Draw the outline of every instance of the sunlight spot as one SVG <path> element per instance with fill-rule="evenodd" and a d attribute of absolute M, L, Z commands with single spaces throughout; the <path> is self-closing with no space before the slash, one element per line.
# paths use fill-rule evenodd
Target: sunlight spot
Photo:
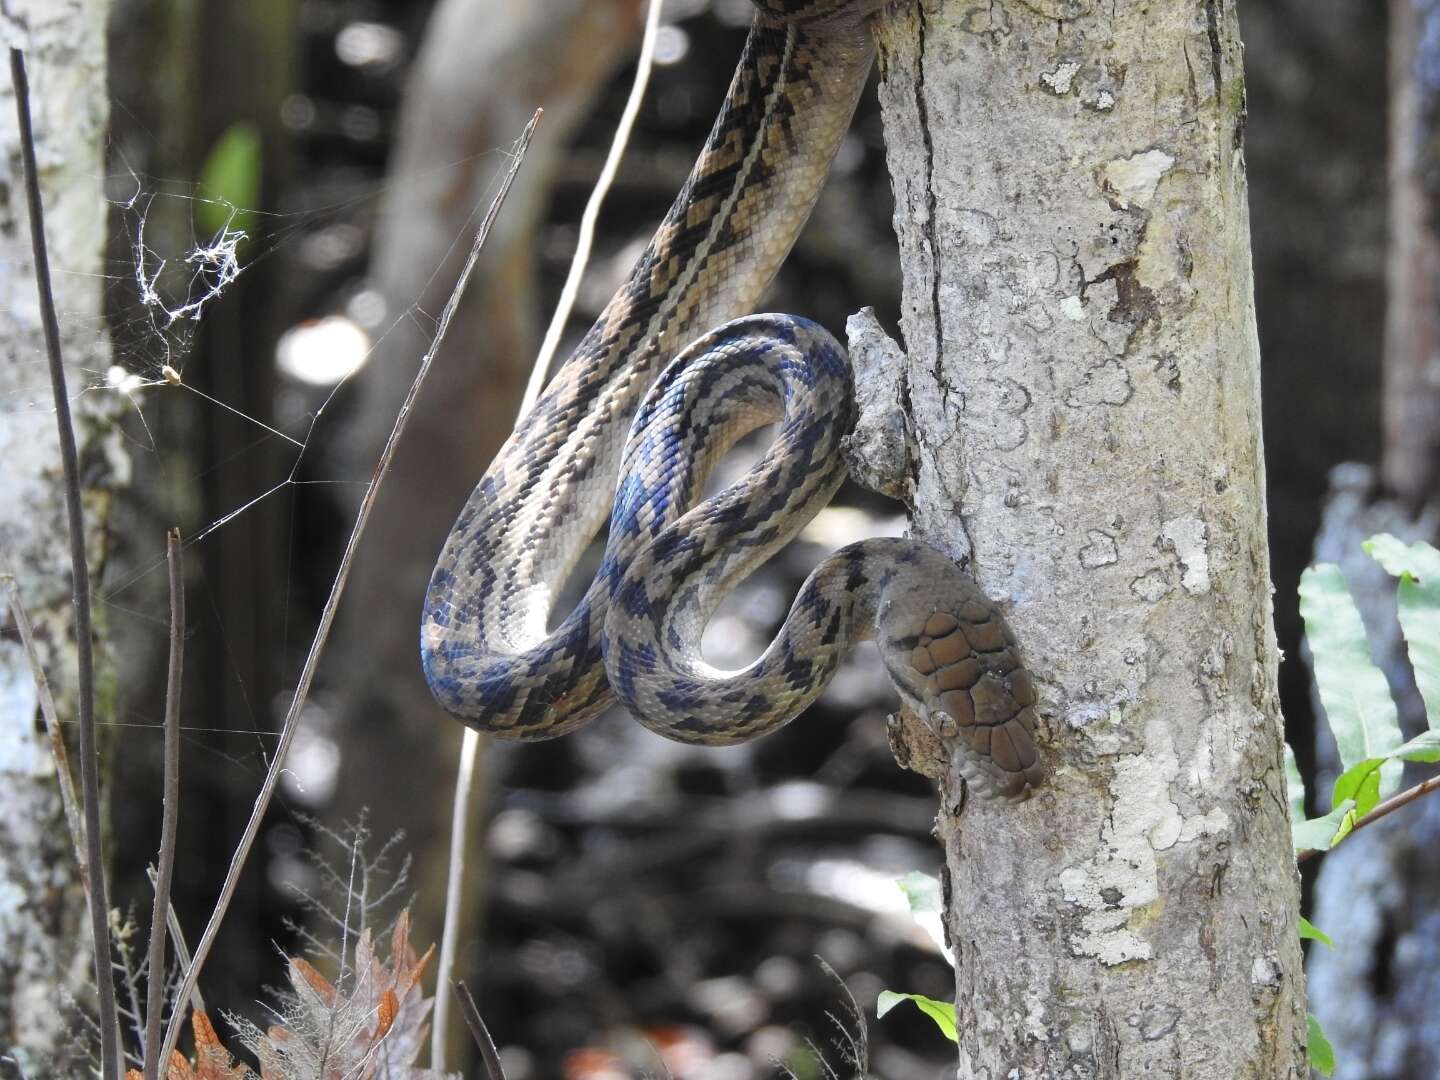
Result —
<path fill-rule="evenodd" d="M 371 346 L 370 338 L 356 322 L 344 316 L 333 315 L 315 320 L 308 320 L 289 329 L 281 337 L 276 350 L 276 365 L 283 374 L 310 385 L 329 386 L 344 380 L 362 367 L 368 356 Z"/>
<path fill-rule="evenodd" d="M 129 395 L 133 394 L 144 386 L 145 382 L 140 375 L 130 371 L 120 365 L 111 365 L 106 372 L 106 384 L 108 388 Z"/>
<path fill-rule="evenodd" d="M 657 66 L 669 66 L 680 62 L 689 51 L 690 42 L 688 33 L 679 27 L 670 24 L 659 28 L 655 38 L 654 61 Z"/>
<path fill-rule="evenodd" d="M 287 759 L 282 782 L 289 797 L 313 806 L 323 805 L 332 797 L 337 783 L 340 760 L 339 747 L 333 739 L 301 728 L 297 732 Z"/>
<path fill-rule="evenodd" d="M 392 67 L 400 59 L 403 48 L 404 38 L 400 31 L 392 27 L 372 22 L 353 22 L 341 29 L 335 39 L 335 51 L 338 58 L 347 65 L 354 67 L 364 67 L 384 69 Z"/>

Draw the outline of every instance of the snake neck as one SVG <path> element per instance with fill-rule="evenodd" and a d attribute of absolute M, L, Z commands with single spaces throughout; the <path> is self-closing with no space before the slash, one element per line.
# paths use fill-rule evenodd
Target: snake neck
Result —
<path fill-rule="evenodd" d="M 795 241 L 848 126 L 873 58 L 869 29 L 858 23 L 779 24 L 761 14 L 754 23 L 722 110 L 687 183 L 635 268 L 532 411 L 509 439 L 459 515 L 433 572 L 422 622 L 421 651 L 427 679 L 443 707 L 485 728 L 527 738 L 559 733 L 565 703 L 583 700 L 590 711 L 604 703 L 586 671 L 598 661 L 599 618 L 584 610 L 547 637 L 551 601 L 609 512 L 626 431 L 640 400 L 666 361 L 688 340 L 718 322 L 751 311 Z M 506 687 L 504 693 L 478 693 L 481 687 Z"/>

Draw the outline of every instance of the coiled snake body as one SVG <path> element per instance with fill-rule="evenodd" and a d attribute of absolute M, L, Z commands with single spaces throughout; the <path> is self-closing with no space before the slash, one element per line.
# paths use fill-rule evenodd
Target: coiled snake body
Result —
<path fill-rule="evenodd" d="M 717 671 L 700 658 L 700 633 L 724 594 L 783 544 L 827 502 L 846 474 L 838 443 L 849 430 L 853 405 L 848 362 L 838 342 L 813 322 L 781 315 L 743 316 L 765 290 L 807 216 L 855 107 L 874 53 L 867 21 L 884 0 L 756 0 L 757 14 L 726 101 L 689 180 L 633 272 L 481 479 L 445 542 L 427 593 L 421 632 L 422 661 L 431 690 L 445 708 L 483 732 L 537 740 L 570 732 L 618 699 L 648 728 L 680 741 L 718 745 L 746 741 L 784 725 L 817 697 L 851 643 L 874 638 L 903 703 L 958 752 L 958 765 L 978 792 L 1023 799 L 1042 776 L 1033 738 L 1034 689 L 1002 616 L 971 579 L 943 554 L 915 540 L 881 539 L 852 544 L 828 558 L 805 582 L 778 637 L 758 660 L 739 672 Z M 747 477 L 696 506 L 710 468 L 742 434 L 776 421 L 778 438 Z M 580 605 L 553 631 L 546 631 L 552 598 L 608 514 L 611 528 L 601 567 Z"/>

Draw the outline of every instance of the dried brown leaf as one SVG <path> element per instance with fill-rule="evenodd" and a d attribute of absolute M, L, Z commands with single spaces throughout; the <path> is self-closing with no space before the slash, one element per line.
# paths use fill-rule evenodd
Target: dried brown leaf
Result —
<path fill-rule="evenodd" d="M 246 1080 L 254 1075 L 244 1064 L 237 1064 L 219 1038 L 209 1018 L 204 1012 L 197 1010 L 191 1013 L 191 1023 L 195 1044 L 195 1060 L 194 1065 L 177 1051 L 173 1051 L 166 1069 L 166 1080 Z"/>
<path fill-rule="evenodd" d="M 399 1002 L 393 989 L 387 987 L 382 993 L 379 1004 L 378 1013 L 378 1023 L 372 1039 L 377 1042 L 385 1037 L 393 1024 L 399 1009 Z"/>
<path fill-rule="evenodd" d="M 299 957 L 291 957 L 290 962 L 292 967 L 319 996 L 325 1005 L 333 1007 L 336 1001 L 336 988 L 316 969 L 308 962 Z"/>
<path fill-rule="evenodd" d="M 179 1050 L 172 1050 L 170 1060 L 166 1068 L 165 1080 L 194 1080 L 194 1074 L 189 1061 Z"/>

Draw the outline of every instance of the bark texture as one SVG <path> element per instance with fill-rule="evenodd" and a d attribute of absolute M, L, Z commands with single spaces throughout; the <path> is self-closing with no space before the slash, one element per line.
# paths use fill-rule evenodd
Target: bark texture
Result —
<path fill-rule="evenodd" d="M 110 493 L 129 468 L 113 423 L 119 410 L 113 395 L 79 393 L 107 364 L 107 348 L 95 330 L 100 315 L 106 207 L 100 185 L 104 172 L 103 135 L 108 113 L 105 85 L 105 0 L 11 0 L 0 14 L 0 40 L 26 51 L 32 87 L 32 107 L 54 282 L 80 451 L 92 567 L 100 563 Z M 84 898 L 66 827 L 29 662 L 15 634 L 0 636 L 0 879 L 0 1050 L 15 1056 L 31 1077 L 56 1075 L 73 1040 L 62 1014 L 63 994 L 86 1000 L 92 979 Z M 61 718 L 73 718 L 76 667 L 61 468 L 33 270 L 13 95 L 7 77 L 0 95 L 0 153 L 11 166 L 0 189 L 0 338 L 6 358 L 0 371 L 0 574 L 13 572 L 34 620 Z M 13 619 L 0 598 L 0 628 Z M 97 719 L 106 719 L 103 697 Z"/>
<path fill-rule="evenodd" d="M 970 560 L 981 585 L 1007 605 L 1041 692 L 1043 735 L 1054 776 L 1036 799 L 1019 809 L 973 802 L 961 813 L 958 781 L 945 779 L 940 829 L 949 868 L 948 930 L 958 959 L 959 1077 L 1297 1077 L 1306 1075 L 1297 887 L 1285 799 L 1265 523 L 1259 388 L 1243 151 L 1245 99 L 1235 8 L 1224 0 L 993 0 L 985 5 L 924 0 L 903 9 L 882 28 L 882 93 L 904 273 L 905 394 L 913 424 L 908 463 L 916 533 Z"/>

